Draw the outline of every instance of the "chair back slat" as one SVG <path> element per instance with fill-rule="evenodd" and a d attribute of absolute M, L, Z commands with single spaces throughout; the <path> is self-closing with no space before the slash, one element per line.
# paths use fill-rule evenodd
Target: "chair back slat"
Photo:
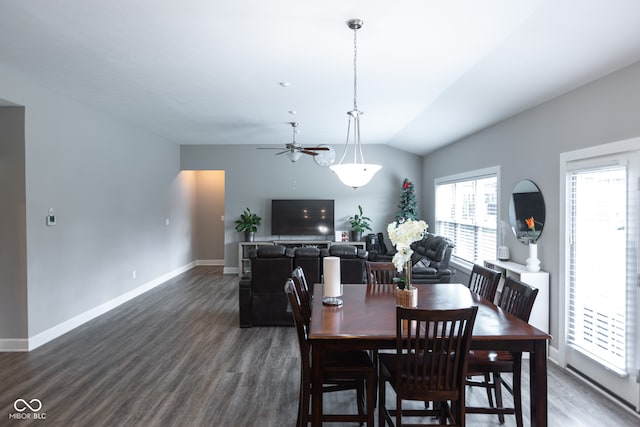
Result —
<path fill-rule="evenodd" d="M 494 302 L 496 293 L 500 279 L 500 273 L 496 271 L 477 264 L 474 264 L 469 280 L 468 287 L 472 291 L 489 301 Z"/>
<path fill-rule="evenodd" d="M 392 284 L 394 283 L 393 279 L 399 276 L 399 274 L 395 266 L 392 262 L 378 262 L 368 261 L 366 264 L 367 285 L 375 285 Z"/>
<path fill-rule="evenodd" d="M 467 357 L 471 340 L 471 334 L 477 311 L 477 305 L 466 309 L 450 310 L 428 310 L 397 307 L 397 328 L 396 351 L 401 357 L 397 358 L 397 383 L 398 391 L 405 399 L 432 400 L 459 400 L 466 375 L 467 365 Z"/>
<path fill-rule="evenodd" d="M 504 310 L 527 322 L 529 321 L 532 308 L 538 293 L 538 289 L 532 287 L 522 282 L 510 277 L 506 277 L 498 305 Z"/>

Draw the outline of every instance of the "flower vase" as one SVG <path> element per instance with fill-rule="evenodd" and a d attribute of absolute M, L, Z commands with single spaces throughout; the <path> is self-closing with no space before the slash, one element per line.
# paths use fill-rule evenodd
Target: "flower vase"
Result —
<path fill-rule="evenodd" d="M 411 286 L 411 269 L 412 265 L 411 261 L 407 261 L 404 266 L 404 275 L 405 289 L 396 289 L 396 295 L 397 305 L 404 307 L 412 308 L 417 306 L 418 299 L 417 288 Z"/>
<path fill-rule="evenodd" d="M 537 243 L 529 243 L 528 247 L 529 249 L 529 256 L 526 261 L 526 267 L 527 271 L 534 272 L 538 272 L 540 269 L 540 261 L 538 258 L 538 248 Z"/>
<path fill-rule="evenodd" d="M 397 305 L 402 307 L 409 308 L 413 308 L 417 307 L 418 303 L 418 289 L 414 287 L 407 289 L 402 289 L 396 288 L 396 297 Z"/>

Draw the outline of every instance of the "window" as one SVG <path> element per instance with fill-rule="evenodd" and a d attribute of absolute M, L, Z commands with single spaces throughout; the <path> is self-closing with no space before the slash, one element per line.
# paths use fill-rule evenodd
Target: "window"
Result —
<path fill-rule="evenodd" d="M 560 154 L 560 193 L 562 197 L 559 228 L 560 256 L 559 293 L 560 297 L 558 337 L 560 361 L 636 409 L 640 407 L 640 384 L 637 379 L 640 371 L 640 332 L 638 326 L 638 308 L 640 304 L 640 288 L 638 284 L 640 265 L 638 256 L 640 224 L 640 138 L 633 138 Z M 598 268 L 604 262 L 607 268 Z"/>
<path fill-rule="evenodd" d="M 453 251 L 453 256 L 470 263 L 481 263 L 485 260 L 495 259 L 496 249 L 498 195 L 497 194 L 498 168 L 492 168 L 487 170 L 473 172 L 460 176 L 444 178 L 436 180 L 436 196 L 435 200 L 436 216 L 435 233 L 452 239 L 456 245 Z"/>

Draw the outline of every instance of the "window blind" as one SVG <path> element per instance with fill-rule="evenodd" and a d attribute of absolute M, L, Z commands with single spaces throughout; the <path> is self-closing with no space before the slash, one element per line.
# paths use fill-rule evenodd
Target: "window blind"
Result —
<path fill-rule="evenodd" d="M 456 245 L 453 251 L 453 256 L 471 263 L 482 263 L 482 261 L 494 259 L 496 252 L 497 208 L 497 175 L 493 174 L 488 176 L 468 177 L 458 180 L 436 183 L 436 220 L 435 233 L 453 239 Z"/>
<path fill-rule="evenodd" d="M 569 193 L 568 208 L 568 229 L 569 233 L 568 262 L 569 299 L 568 314 L 568 344 L 603 365 L 618 372 L 626 372 L 630 353 L 627 344 L 633 341 L 627 327 L 629 323 L 629 287 L 628 267 L 636 266 L 628 251 L 627 190 L 627 175 L 625 166 L 608 165 L 597 168 L 591 166 L 574 164 L 568 171 L 567 181 Z M 602 256 L 602 248 L 606 248 L 606 261 Z M 606 268 L 597 266 L 606 262 Z"/>

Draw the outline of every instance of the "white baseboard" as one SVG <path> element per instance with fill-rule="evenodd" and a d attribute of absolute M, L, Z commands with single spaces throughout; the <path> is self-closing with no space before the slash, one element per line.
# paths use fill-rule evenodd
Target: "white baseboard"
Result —
<path fill-rule="evenodd" d="M 558 349 L 550 346 L 548 348 L 548 359 L 552 361 L 559 366 L 564 367 L 566 367 L 566 363 L 565 363 L 564 359 Z"/>
<path fill-rule="evenodd" d="M 240 271 L 239 267 L 224 267 L 223 272 L 223 274 L 227 274 L 238 275 Z"/>
<path fill-rule="evenodd" d="M 214 266 L 224 266 L 224 261 L 223 259 L 221 260 L 197 260 L 195 261 L 195 265 Z"/>
<path fill-rule="evenodd" d="M 125 293 L 96 307 L 78 315 L 44 331 L 26 339 L 0 339 L 0 351 L 31 351 L 99 316 L 127 302 L 132 299 L 189 270 L 198 264 L 195 262 L 191 262 Z"/>

